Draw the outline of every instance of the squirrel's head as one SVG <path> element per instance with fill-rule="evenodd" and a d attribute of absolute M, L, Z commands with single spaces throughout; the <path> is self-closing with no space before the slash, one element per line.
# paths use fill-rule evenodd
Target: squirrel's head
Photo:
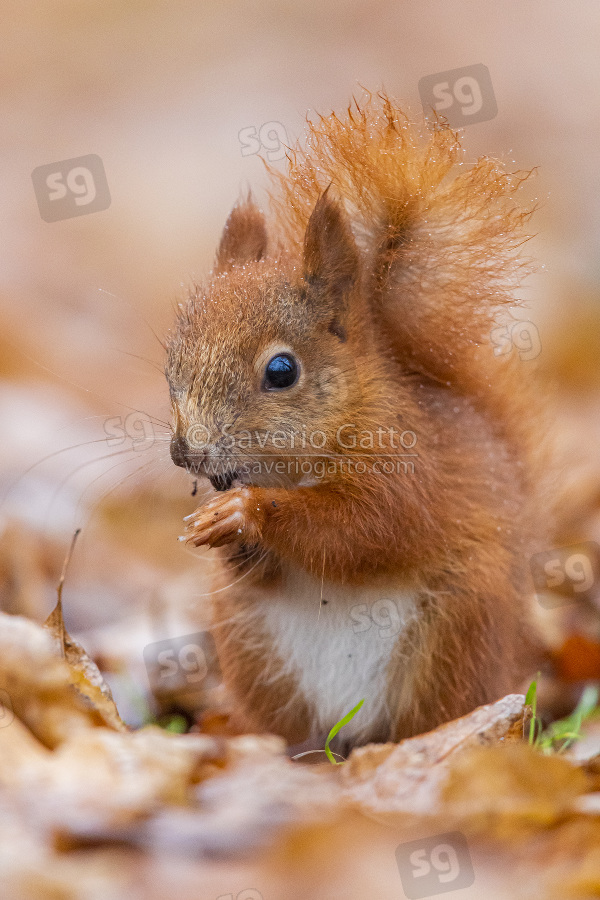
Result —
<path fill-rule="evenodd" d="M 166 372 L 175 416 L 171 452 L 174 463 L 209 478 L 216 489 L 227 489 L 234 480 L 263 485 L 309 483 L 314 458 L 336 454 L 336 435 L 360 407 L 361 382 L 356 361 L 366 353 L 370 337 L 365 332 L 365 316 L 360 314 L 360 257 L 342 206 L 325 191 L 317 202 L 306 228 L 302 260 L 294 261 L 284 254 L 267 255 L 267 231 L 263 216 L 250 198 L 232 209 L 217 252 L 216 265 L 207 283 L 196 289 L 180 310 L 176 331 L 169 341 Z"/>

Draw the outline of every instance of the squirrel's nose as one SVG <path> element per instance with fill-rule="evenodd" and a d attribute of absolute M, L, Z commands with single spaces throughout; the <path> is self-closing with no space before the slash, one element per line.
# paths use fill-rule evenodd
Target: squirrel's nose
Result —
<path fill-rule="evenodd" d="M 182 467 L 186 467 L 186 463 L 185 454 L 188 449 L 187 444 L 184 437 L 179 436 L 175 436 L 171 439 L 170 446 L 170 455 L 175 465 Z"/>
<path fill-rule="evenodd" d="M 186 438 L 182 436 L 175 435 L 171 440 L 170 445 L 170 455 L 175 465 L 188 469 L 193 465 L 197 466 L 199 462 L 198 453 L 193 453 Z"/>

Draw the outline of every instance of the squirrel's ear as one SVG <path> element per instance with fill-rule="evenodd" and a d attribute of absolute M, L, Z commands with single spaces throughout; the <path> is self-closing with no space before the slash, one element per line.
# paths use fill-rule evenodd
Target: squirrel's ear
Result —
<path fill-rule="evenodd" d="M 321 283 L 336 303 L 343 300 L 345 295 L 355 282 L 359 268 L 359 257 L 351 228 L 341 204 L 328 195 L 329 187 L 321 195 L 309 219 L 304 240 L 304 278 L 310 283 Z"/>
<path fill-rule="evenodd" d="M 229 216 L 223 232 L 217 253 L 215 267 L 217 271 L 222 271 L 232 266 L 260 260 L 265 254 L 267 245 L 267 235 L 264 217 L 261 211 L 257 208 L 250 195 L 246 200 L 236 204 Z"/>

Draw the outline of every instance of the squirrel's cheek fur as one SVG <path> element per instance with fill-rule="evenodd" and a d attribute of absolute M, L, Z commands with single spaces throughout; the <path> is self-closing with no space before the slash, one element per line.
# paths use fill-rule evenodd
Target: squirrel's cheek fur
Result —
<path fill-rule="evenodd" d="M 441 126 L 416 128 L 385 95 L 311 125 L 306 149 L 291 151 L 287 174 L 273 172 L 272 221 L 268 222 L 250 197 L 236 205 L 226 225 L 212 274 L 181 309 L 177 329 L 169 342 L 167 370 L 175 411 L 174 461 L 211 478 L 221 493 L 198 510 L 187 527 L 190 542 L 220 548 L 222 566 L 214 594 L 214 629 L 224 676 L 243 727 L 278 732 L 292 743 L 319 738 L 363 697 L 366 703 L 345 737 L 351 744 L 399 738 L 432 727 L 518 687 L 527 666 L 536 666 L 526 616 L 529 555 L 544 545 L 540 403 L 533 378 L 510 356 L 495 357 L 488 334 L 505 309 L 518 306 L 514 291 L 531 266 L 521 252 L 530 211 L 519 208 L 514 196 L 525 176 L 505 172 L 498 162 L 481 158 L 470 171 L 454 174 L 460 150 L 455 132 Z M 273 353 L 291 354 L 299 376 L 281 390 L 265 389 L 265 367 Z M 195 428 L 205 436 L 202 443 L 190 440 Z"/>

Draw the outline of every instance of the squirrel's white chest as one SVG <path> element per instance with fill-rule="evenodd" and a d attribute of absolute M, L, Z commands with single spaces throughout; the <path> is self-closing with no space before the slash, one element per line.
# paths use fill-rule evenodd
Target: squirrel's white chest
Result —
<path fill-rule="evenodd" d="M 327 731 L 361 700 L 365 701 L 360 711 L 344 729 L 344 736 L 358 739 L 378 724 L 389 722 L 387 702 L 388 668 L 392 651 L 415 610 L 414 597 L 408 592 L 395 587 L 353 587 L 318 581 L 303 571 L 290 569 L 285 576 L 282 589 L 266 598 L 258 611 L 273 642 L 273 650 L 286 671 L 295 678 L 299 690 L 316 710 L 311 730 L 314 735 Z"/>

